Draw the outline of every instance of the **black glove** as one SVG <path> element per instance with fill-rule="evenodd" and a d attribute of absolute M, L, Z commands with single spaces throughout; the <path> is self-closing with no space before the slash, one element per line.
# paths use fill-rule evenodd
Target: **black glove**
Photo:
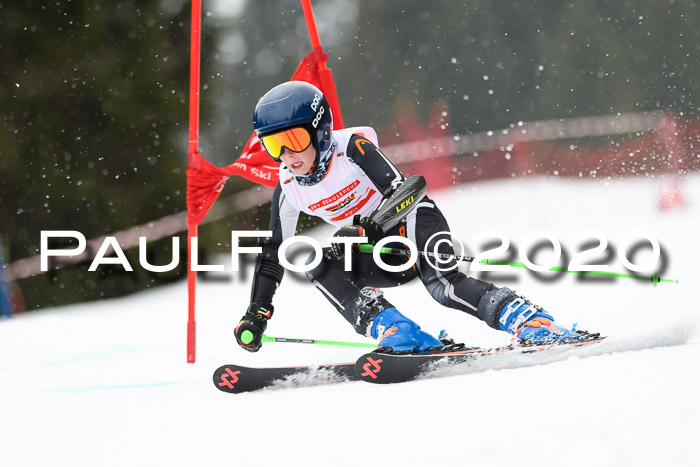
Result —
<path fill-rule="evenodd" d="M 267 322 L 272 316 L 274 309 L 273 305 L 266 303 L 262 304 L 252 303 L 251 304 L 234 331 L 235 336 L 238 344 L 246 350 L 253 352 L 258 351 L 262 344 L 262 336 L 267 326 Z"/>
<path fill-rule="evenodd" d="M 353 225 L 343 226 L 334 234 L 334 237 L 368 237 L 368 243 L 373 245 L 384 236 L 382 229 L 375 221 L 367 217 L 360 219 L 357 214 L 353 220 Z M 331 249 L 336 257 L 341 258 L 344 256 L 344 246 L 340 243 L 331 243 Z M 360 250 L 360 243 L 353 243 L 351 246 L 353 254 L 359 254 Z"/>

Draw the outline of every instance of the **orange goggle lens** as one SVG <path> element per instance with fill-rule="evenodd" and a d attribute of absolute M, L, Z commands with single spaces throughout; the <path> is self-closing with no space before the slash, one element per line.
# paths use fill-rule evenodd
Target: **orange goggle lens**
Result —
<path fill-rule="evenodd" d="M 269 155 L 275 159 L 279 159 L 282 152 L 282 148 L 286 148 L 294 152 L 301 152 L 308 148 L 311 142 L 311 137 L 307 130 L 300 127 L 296 127 L 288 130 L 273 134 L 264 136 L 260 139 Z"/>

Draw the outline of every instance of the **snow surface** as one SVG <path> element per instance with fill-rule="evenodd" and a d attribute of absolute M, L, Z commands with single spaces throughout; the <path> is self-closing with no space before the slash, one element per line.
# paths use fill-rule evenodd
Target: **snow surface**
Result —
<path fill-rule="evenodd" d="M 700 437 L 699 317 L 690 293 L 698 284 L 696 239 L 700 217 L 700 176 L 689 176 L 680 182 L 686 206 L 665 213 L 657 209 L 657 197 L 669 179 L 587 180 L 534 179 L 484 182 L 432 193 L 453 228 L 475 253 L 474 234 L 489 229 L 502 230 L 515 245 L 533 230 L 550 230 L 571 254 L 577 250 L 571 235 L 591 229 L 604 233 L 615 250 L 622 236 L 633 230 L 647 230 L 659 240 L 669 263 L 663 275 L 681 283 L 657 285 L 629 279 L 584 281 L 572 274 L 562 274 L 546 283 L 524 269 L 508 273 L 515 281 L 492 276 L 494 282 L 517 289 L 552 312 L 559 321 L 610 335 L 610 342 L 640 350 L 565 360 L 545 365 L 481 371 L 463 375 L 383 386 L 360 382 L 232 395 L 214 389 L 210 373 L 223 363 L 265 366 L 353 361 L 361 352 L 356 349 L 271 343 L 253 355 L 236 347 L 231 331 L 248 304 L 250 275 L 219 282 L 200 282 L 198 289 L 198 344 L 196 365 L 185 364 L 186 288 L 183 282 L 121 299 L 44 310 L 0 322 L 0 466 L 69 465 L 73 466 L 280 465 L 583 465 L 587 466 L 698 465 L 694 445 Z M 275 299 L 276 314 L 268 329 L 269 335 L 362 341 L 317 291 L 288 274 Z M 433 334 L 447 328 L 452 336 L 473 346 L 507 343 L 509 337 L 460 312 L 438 307 L 417 280 L 405 287 L 386 290 L 389 300 Z M 607 262 L 613 271 L 625 272 L 614 255 Z M 325 230 L 315 233 L 321 239 L 330 232 Z"/>

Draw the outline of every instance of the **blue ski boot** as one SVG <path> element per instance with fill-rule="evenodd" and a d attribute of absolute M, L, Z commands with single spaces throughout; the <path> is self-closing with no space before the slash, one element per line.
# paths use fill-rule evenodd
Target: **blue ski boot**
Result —
<path fill-rule="evenodd" d="M 553 317 L 538 307 L 520 297 L 509 302 L 501 311 L 498 323 L 501 329 L 506 331 L 513 335 L 522 342 L 530 342 L 534 344 L 560 343 L 570 339 L 579 338 L 579 334 L 572 329 L 565 328 L 554 321 Z"/>
<path fill-rule="evenodd" d="M 429 349 L 444 346 L 441 342 L 429 334 L 421 330 L 419 326 L 411 320 L 403 315 L 394 307 L 388 307 L 374 317 L 370 325 L 370 333 L 373 338 L 380 339 L 379 347 L 392 347 L 394 352 L 424 353 Z"/>

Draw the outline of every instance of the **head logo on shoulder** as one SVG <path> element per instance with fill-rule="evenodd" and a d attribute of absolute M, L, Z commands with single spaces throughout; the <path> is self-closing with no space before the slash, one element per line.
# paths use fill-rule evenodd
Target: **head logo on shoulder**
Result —
<path fill-rule="evenodd" d="M 371 144 L 370 141 L 369 141 L 365 139 L 357 139 L 355 143 L 356 146 L 363 156 L 364 154 L 365 156 L 365 152 L 362 146 L 366 144 Z"/>

